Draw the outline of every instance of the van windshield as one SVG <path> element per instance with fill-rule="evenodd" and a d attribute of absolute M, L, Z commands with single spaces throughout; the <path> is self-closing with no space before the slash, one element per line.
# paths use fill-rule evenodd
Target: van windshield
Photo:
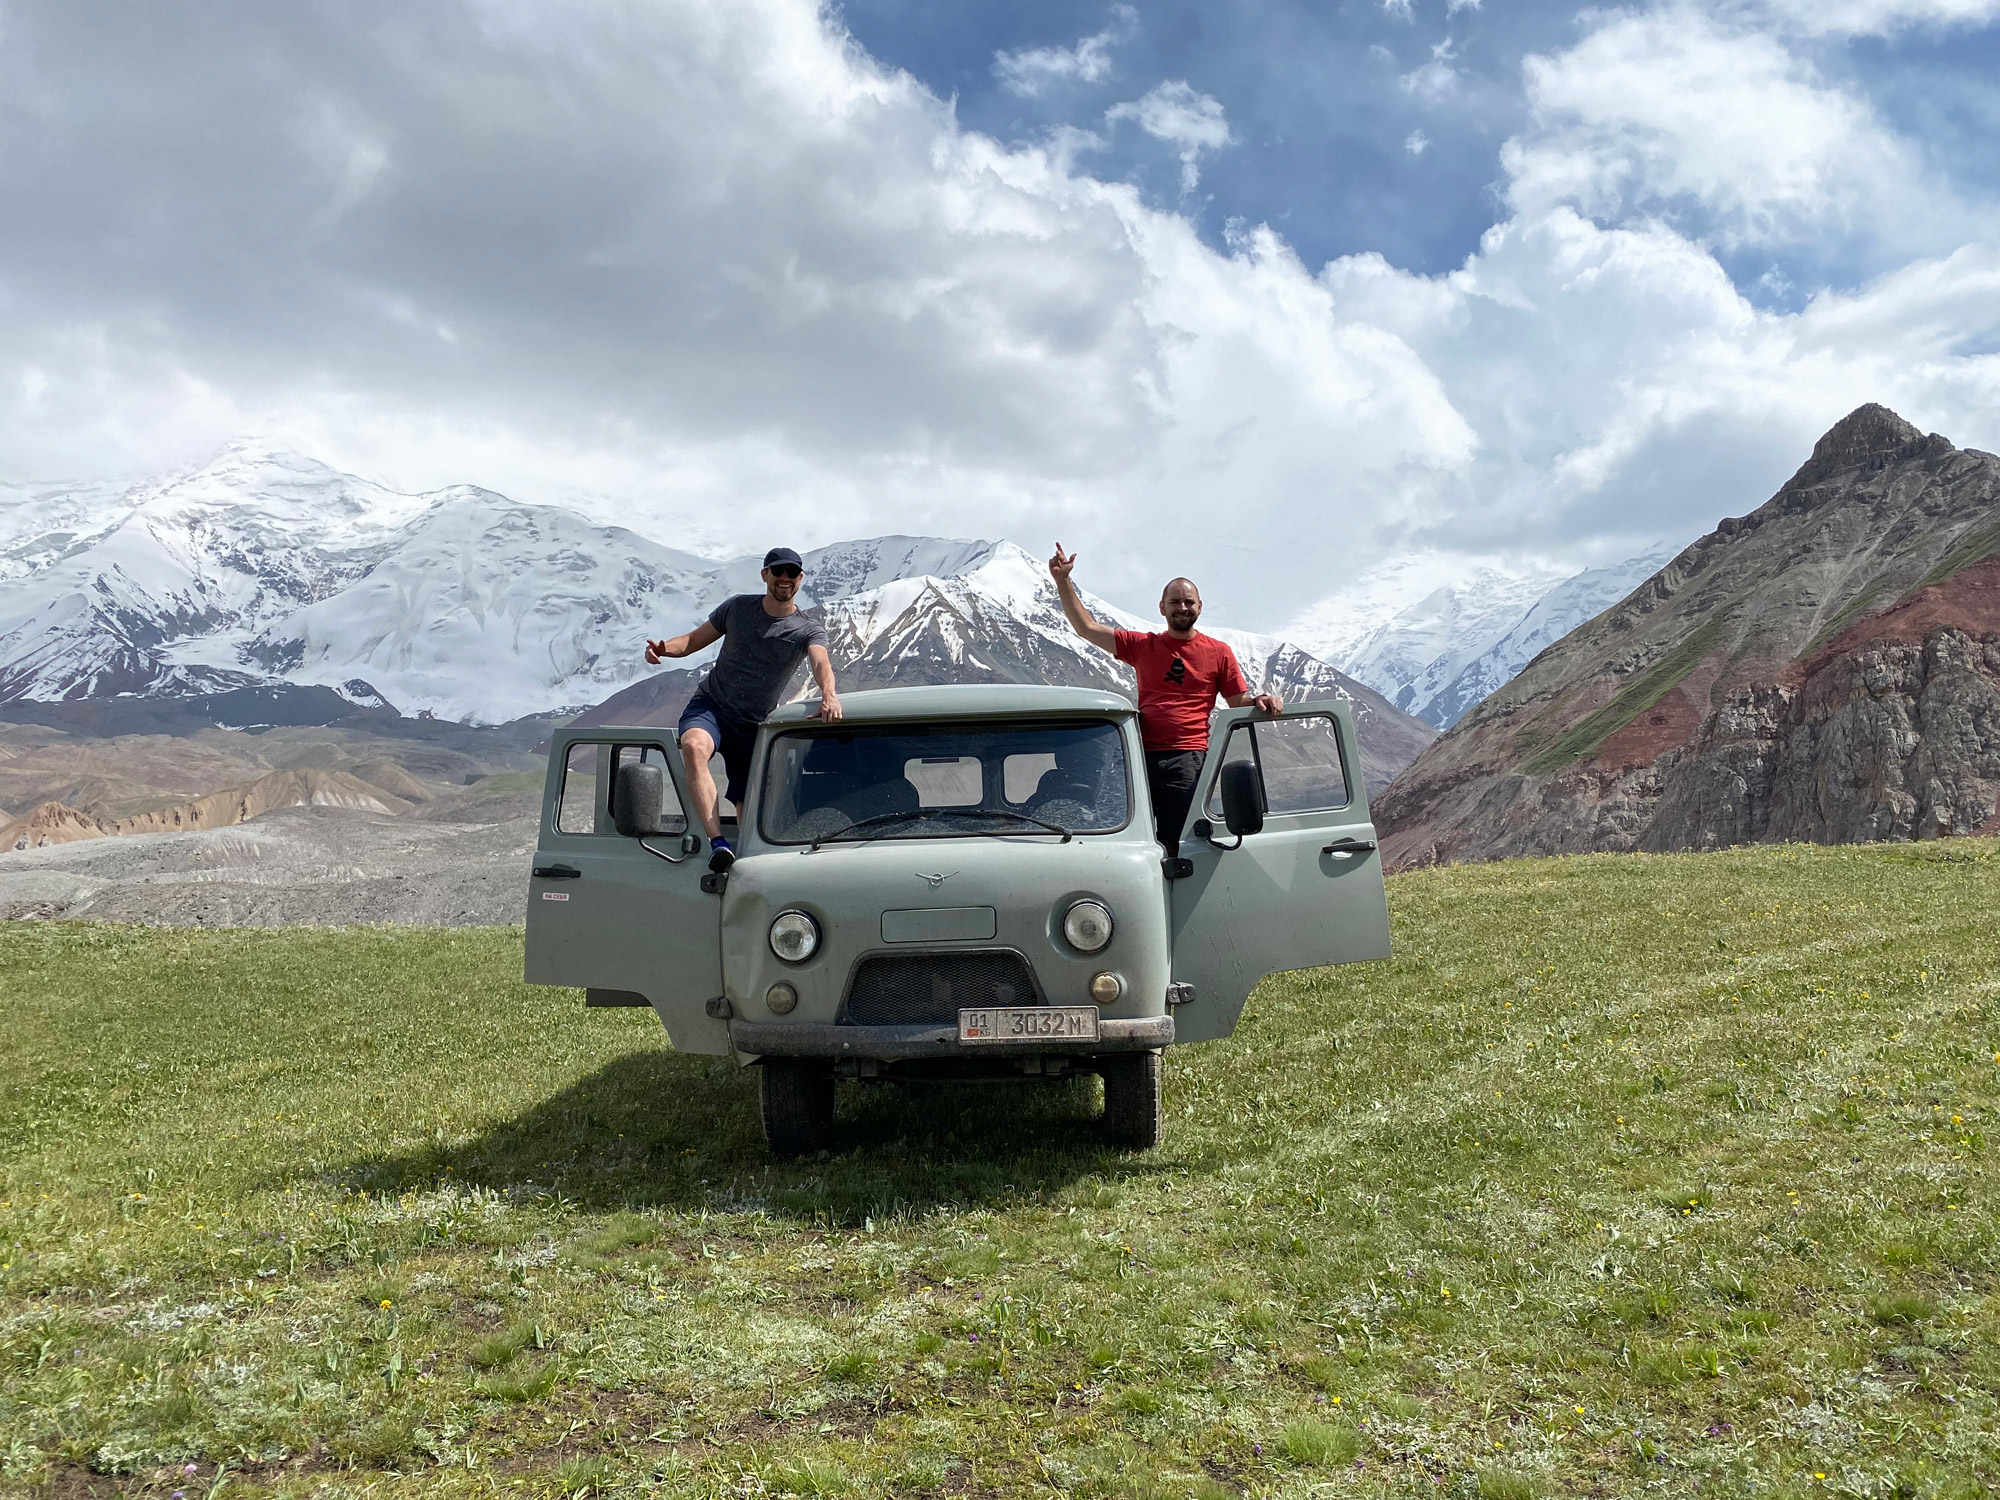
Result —
<path fill-rule="evenodd" d="M 1103 833 L 1121 830 L 1130 818 L 1130 790 L 1123 735 L 1115 722 L 1080 721 L 858 726 L 833 726 L 780 733 L 772 740 L 760 797 L 760 828 L 765 841 L 782 844 L 846 840 Z"/>

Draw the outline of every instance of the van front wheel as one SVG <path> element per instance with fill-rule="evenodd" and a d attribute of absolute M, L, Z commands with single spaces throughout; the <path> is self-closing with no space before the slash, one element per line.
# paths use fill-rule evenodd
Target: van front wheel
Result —
<path fill-rule="evenodd" d="M 1162 1135 L 1162 1055 L 1158 1050 L 1100 1057 L 1098 1066 L 1104 1082 L 1104 1127 L 1112 1142 L 1130 1149 L 1148 1150 L 1158 1145 Z"/>
<path fill-rule="evenodd" d="M 770 1150 L 778 1156 L 806 1156 L 830 1147 L 834 1117 L 834 1076 L 825 1063 L 791 1059 L 766 1059 L 761 1066 L 761 1105 L 764 1130 Z"/>

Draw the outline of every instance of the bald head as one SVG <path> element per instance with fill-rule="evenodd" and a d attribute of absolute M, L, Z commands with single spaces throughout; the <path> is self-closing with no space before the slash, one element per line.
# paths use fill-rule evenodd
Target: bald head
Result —
<path fill-rule="evenodd" d="M 1166 585 L 1159 606 L 1161 615 L 1167 624 L 1169 633 L 1178 636 L 1184 636 L 1192 632 L 1201 614 L 1202 600 L 1197 586 L 1188 578 L 1177 576 Z"/>

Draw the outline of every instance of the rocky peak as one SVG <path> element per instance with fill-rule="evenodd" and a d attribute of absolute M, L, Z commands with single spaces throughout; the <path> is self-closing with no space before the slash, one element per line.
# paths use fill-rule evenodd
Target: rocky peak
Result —
<path fill-rule="evenodd" d="M 1874 458 L 1923 441 L 1926 434 L 1888 408 L 1873 402 L 1861 405 L 1827 431 L 1816 444 L 1810 457 L 1779 494 L 1820 484 L 1842 471 L 1865 465 Z"/>
<path fill-rule="evenodd" d="M 1869 402 L 1858 407 L 1823 434 L 1814 447 L 1812 458 L 1846 457 L 1850 462 L 1871 453 L 1905 445 L 1920 440 L 1924 433 L 1892 410 L 1878 403 Z"/>

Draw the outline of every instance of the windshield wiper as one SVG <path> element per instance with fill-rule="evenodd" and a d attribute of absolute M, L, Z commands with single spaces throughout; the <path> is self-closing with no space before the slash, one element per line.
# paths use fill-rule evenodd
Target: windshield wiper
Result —
<path fill-rule="evenodd" d="M 917 809 L 875 815 L 849 824 L 834 832 L 813 840 L 811 844 L 812 851 L 816 852 L 822 844 L 842 840 L 858 830 L 867 829 L 881 825 L 892 825 L 910 820 L 935 815 L 935 809 Z"/>
<path fill-rule="evenodd" d="M 1064 826 L 1013 809 L 982 806 L 970 809 L 950 809 L 962 816 L 983 815 L 1005 817 L 1032 824 L 1051 832 L 1061 834 L 1061 842 L 1070 842 L 1073 837 L 1072 831 Z"/>

